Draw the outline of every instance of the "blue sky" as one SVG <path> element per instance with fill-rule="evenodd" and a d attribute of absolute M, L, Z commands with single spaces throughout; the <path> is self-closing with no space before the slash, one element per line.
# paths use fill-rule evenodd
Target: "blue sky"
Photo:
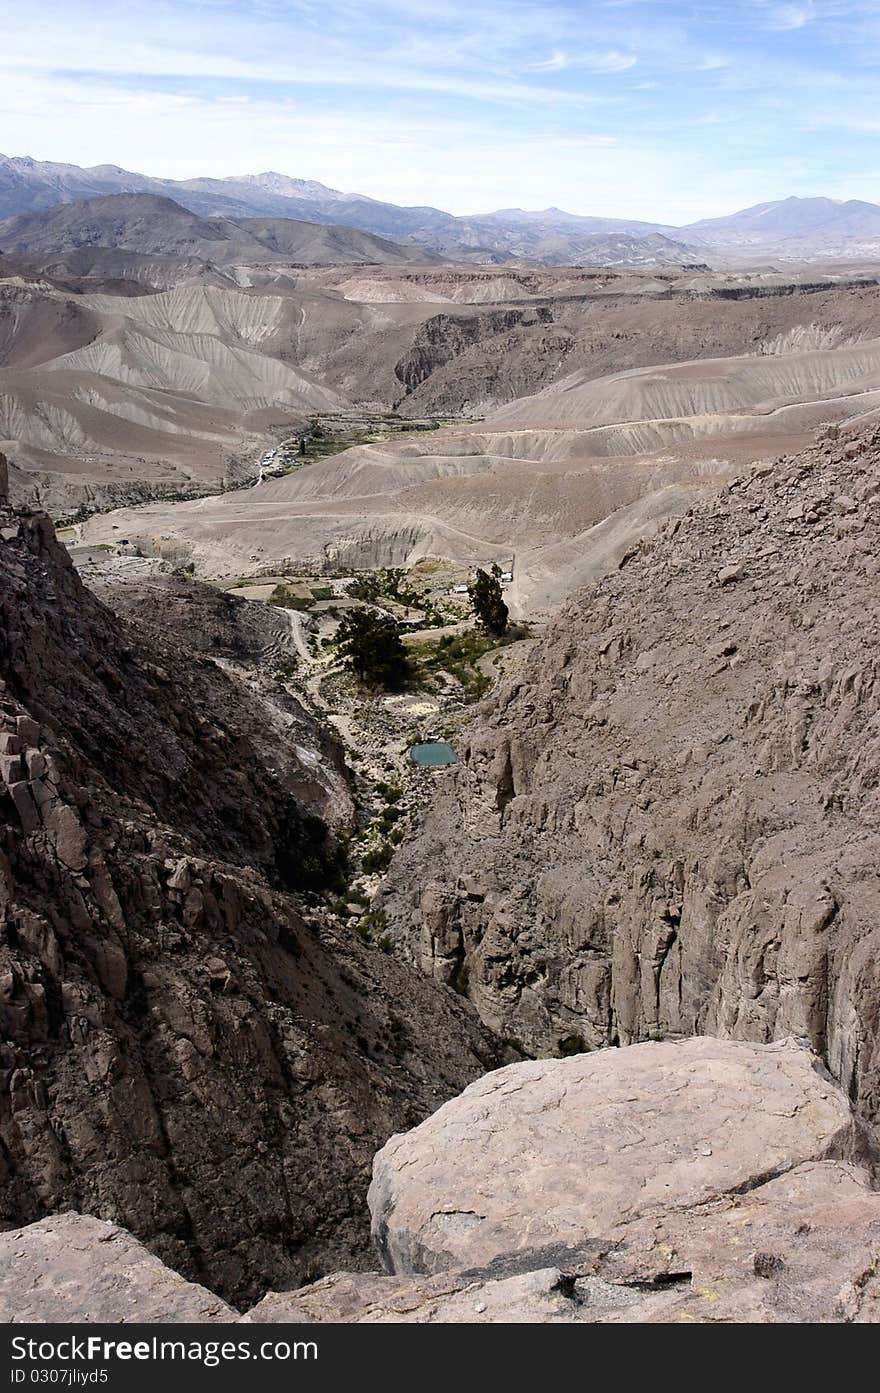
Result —
<path fill-rule="evenodd" d="M 21 0 L 0 0 L 0 151 L 85 164 L 108 163 L 175 178 L 277 170 L 400 203 L 431 204 L 462 214 L 518 205 L 681 222 L 792 193 L 880 199 L 880 0 L 712 0 L 708 3 L 630 0 L 534 3 L 524 0 L 206 0 L 39 0 L 27 14 Z"/>

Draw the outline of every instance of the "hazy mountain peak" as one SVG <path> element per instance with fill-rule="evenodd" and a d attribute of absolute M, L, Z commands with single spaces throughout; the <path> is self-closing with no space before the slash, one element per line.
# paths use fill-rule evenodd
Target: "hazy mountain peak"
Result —
<path fill-rule="evenodd" d="M 401 206 L 268 169 L 259 173 L 178 181 L 148 177 L 107 163 L 90 169 L 0 154 L 0 218 L 46 209 L 81 200 L 140 191 L 165 196 L 194 214 L 211 219 L 284 218 L 351 229 L 393 240 L 403 239 L 450 259 L 499 262 L 515 258 L 557 264 L 596 264 L 606 250 L 596 237 L 669 238 L 673 241 L 621 250 L 630 265 L 656 264 L 705 259 L 712 249 L 747 248 L 752 255 L 784 255 L 787 244 L 799 259 L 880 253 L 880 207 L 864 200 L 790 196 L 753 205 L 725 217 L 701 220 L 680 228 L 637 219 L 573 214 L 553 205 L 540 211 L 511 207 L 477 215 L 457 217 L 434 207 Z M 619 247 L 612 264 L 621 264 Z"/>
<path fill-rule="evenodd" d="M 336 199 L 360 198 L 360 195 L 343 193 L 317 181 L 295 178 L 276 171 L 266 171 L 262 173 L 228 176 L 222 181 L 228 184 L 243 185 L 288 197 L 298 198 L 312 196 Z"/>
<path fill-rule="evenodd" d="M 839 246 L 845 252 L 847 239 L 880 238 L 880 206 L 860 200 L 838 200 L 823 196 L 800 197 L 792 195 L 782 199 L 760 203 L 725 217 L 702 220 L 691 225 L 686 231 L 727 241 L 745 238 L 745 244 L 757 245 L 762 239 L 775 245 L 791 240 L 804 244 L 804 254 L 821 253 L 835 255 Z"/>

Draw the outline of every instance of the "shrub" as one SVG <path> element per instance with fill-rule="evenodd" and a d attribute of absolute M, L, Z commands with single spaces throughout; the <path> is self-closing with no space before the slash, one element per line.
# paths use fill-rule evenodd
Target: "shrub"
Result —
<path fill-rule="evenodd" d="M 380 846 L 364 854 L 362 858 L 362 870 L 367 874 L 382 873 L 387 869 L 393 856 L 394 848 L 387 842 L 383 842 Z"/>
<path fill-rule="evenodd" d="M 380 797 L 382 797 L 387 804 L 392 805 L 397 803 L 403 795 L 403 789 L 398 785 L 394 785 L 381 781 L 376 784 L 376 790 Z"/>
<path fill-rule="evenodd" d="M 313 814 L 304 814 L 292 796 L 286 806 L 275 857 L 278 876 L 282 884 L 289 889 L 311 892 L 326 890 L 344 891 L 348 876 L 348 862 L 346 850 L 322 819 Z"/>
<path fill-rule="evenodd" d="M 296 675 L 298 665 L 296 655 L 291 654 L 279 660 L 277 665 L 273 674 L 274 681 L 280 685 L 282 685 Z"/>
<path fill-rule="evenodd" d="M 362 916 L 359 922 L 359 930 L 364 932 L 365 936 L 373 937 L 383 933 L 387 928 L 387 916 L 384 910 L 373 910 Z"/>

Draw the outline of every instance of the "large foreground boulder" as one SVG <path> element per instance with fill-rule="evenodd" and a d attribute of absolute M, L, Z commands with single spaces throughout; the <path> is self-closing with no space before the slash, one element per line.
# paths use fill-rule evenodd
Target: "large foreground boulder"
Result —
<path fill-rule="evenodd" d="M 0 1235 L 0 1322 L 74 1323 L 225 1322 L 236 1320 L 236 1311 L 203 1287 L 187 1281 L 150 1253 L 130 1234 L 116 1225 L 77 1213 L 64 1213 Z"/>
<path fill-rule="evenodd" d="M 559 1251 L 607 1236 L 617 1227 L 640 1216 L 668 1214 L 748 1190 L 807 1161 L 858 1156 L 865 1140 L 844 1096 L 814 1055 L 791 1040 L 767 1046 L 695 1037 L 678 1043 L 650 1043 L 558 1060 L 538 1060 L 509 1066 L 484 1076 L 410 1132 L 393 1137 L 376 1156 L 369 1196 L 374 1237 L 385 1269 L 395 1273 L 435 1273 L 454 1268 L 484 1269 L 497 1258 L 539 1250 L 557 1265 Z"/>
<path fill-rule="evenodd" d="M 499 1258 L 481 1271 L 459 1270 L 426 1276 L 339 1272 L 297 1291 L 268 1293 L 244 1318 L 202 1287 L 184 1281 L 117 1226 L 70 1212 L 0 1236 L 0 1322 L 104 1322 L 387 1323 L 455 1323 L 880 1322 L 880 1277 L 876 1258 L 880 1244 L 880 1197 L 864 1170 L 843 1161 L 809 1162 L 744 1194 L 733 1193 L 689 1209 L 639 1219 L 614 1227 L 604 1239 Z"/>
<path fill-rule="evenodd" d="M 337 1273 L 297 1292 L 269 1294 L 244 1318 L 246 1322 L 464 1323 L 873 1323 L 880 1322 L 880 1197 L 864 1170 L 843 1161 L 808 1162 L 743 1194 L 732 1193 L 693 1208 L 638 1219 L 611 1229 L 606 1237 L 576 1246 L 497 1258 L 485 1271 L 453 1271 L 428 1276 Z"/>

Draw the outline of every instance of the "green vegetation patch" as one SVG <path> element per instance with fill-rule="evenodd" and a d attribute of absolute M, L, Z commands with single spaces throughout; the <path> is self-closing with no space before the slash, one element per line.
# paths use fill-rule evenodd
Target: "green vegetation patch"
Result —
<path fill-rule="evenodd" d="M 331 891 L 338 893 L 345 889 L 350 875 L 347 849 L 322 819 L 315 815 L 303 812 L 292 795 L 287 802 L 276 848 L 275 862 L 279 880 L 285 888 L 306 893 L 317 893 Z"/>
<path fill-rule="evenodd" d="M 268 602 L 276 606 L 301 611 L 305 611 L 310 609 L 318 597 L 313 593 L 308 597 L 303 596 L 286 584 L 280 583 L 274 589 L 268 598 Z"/>
<path fill-rule="evenodd" d="M 386 870 L 390 864 L 394 853 L 394 848 L 389 842 L 383 842 L 380 846 L 367 852 L 363 855 L 361 863 L 362 869 L 365 874 L 380 874 Z"/>
<path fill-rule="evenodd" d="M 370 601 L 386 598 L 391 599 L 406 607 L 423 608 L 431 605 L 427 595 L 413 586 L 408 579 L 407 572 L 402 568 L 381 568 L 357 576 L 348 587 L 349 594 L 355 598 Z"/>
<path fill-rule="evenodd" d="M 445 634 L 436 639 L 409 649 L 416 669 L 416 679 L 428 686 L 438 688 L 440 674 L 446 672 L 461 684 L 466 701 L 475 701 L 485 694 L 492 682 L 492 678 L 480 670 L 477 664 L 486 654 L 523 639 L 530 633 L 526 624 L 508 624 L 505 634 L 500 638 L 480 627 L 457 634 Z"/>
<path fill-rule="evenodd" d="M 291 680 L 296 675 L 298 667 L 298 660 L 296 654 L 290 653 L 279 659 L 274 670 L 273 675 L 274 680 L 277 684 L 282 685 Z"/>
<path fill-rule="evenodd" d="M 436 686 L 441 672 L 449 673 L 462 687 L 467 699 L 473 701 L 479 699 L 491 684 L 491 678 L 479 671 L 476 664 L 480 658 L 498 645 L 499 640 L 487 634 L 474 630 L 459 634 L 442 636 L 433 642 L 425 644 L 411 650 L 414 655 L 419 675 L 430 685 Z"/>

